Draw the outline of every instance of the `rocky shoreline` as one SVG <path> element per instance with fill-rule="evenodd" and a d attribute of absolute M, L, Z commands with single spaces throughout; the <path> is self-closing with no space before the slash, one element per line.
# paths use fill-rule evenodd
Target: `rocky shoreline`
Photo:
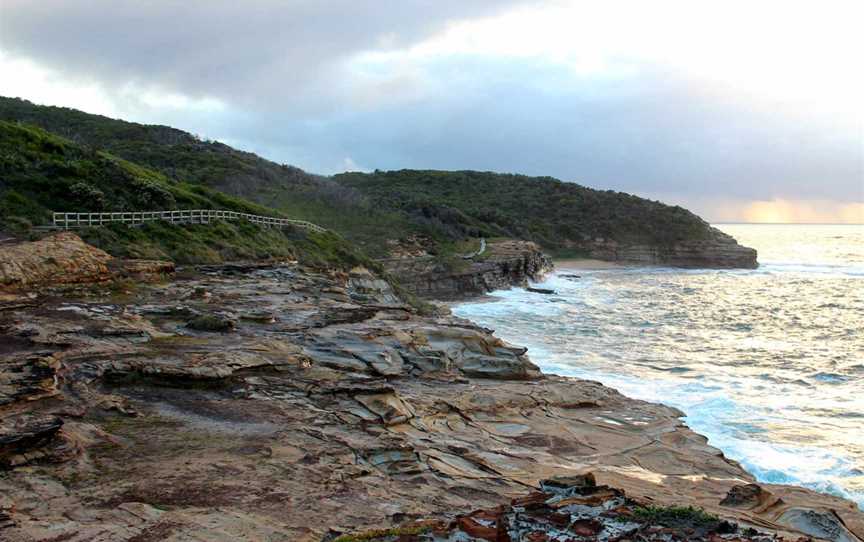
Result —
<path fill-rule="evenodd" d="M 431 256 L 416 255 L 380 261 L 386 271 L 413 294 L 426 298 L 441 300 L 458 300 L 516 286 L 526 286 L 528 281 L 539 280 L 553 268 L 551 259 L 533 242 L 514 240 L 497 240 L 488 242 L 487 249 L 482 256 L 461 261 L 455 266 L 448 267 Z"/>
<path fill-rule="evenodd" d="M 542 374 L 520 347 L 502 342 L 492 331 L 446 314 L 423 316 L 399 298 L 388 283 L 361 267 L 348 271 L 307 269 L 289 261 L 185 268 L 170 276 L 167 268 L 138 262 L 137 268 L 160 269 L 151 282 L 131 280 L 106 262 L 95 283 L 74 280 L 74 265 L 56 250 L 50 263 L 68 271 L 68 281 L 6 281 L 0 300 L 0 539 L 12 541 L 283 540 L 287 541 L 372 540 L 667 540 L 862 540 L 864 515 L 852 502 L 796 487 L 756 483 L 752 476 L 684 425 L 677 409 L 630 399 L 599 383 Z M 682 507 L 701 511 L 666 522 L 663 517 Z M 10 252 L 1 252 L 0 260 L 12 269 Z"/>
<path fill-rule="evenodd" d="M 689 268 L 739 268 L 752 269 L 758 266 L 756 250 L 739 244 L 734 238 L 712 227 L 713 237 L 709 239 L 682 241 L 666 246 L 645 245 L 620 243 L 614 240 L 600 239 L 589 240 L 571 247 L 584 252 L 589 258 L 625 264 L 648 265 L 658 265 Z"/>

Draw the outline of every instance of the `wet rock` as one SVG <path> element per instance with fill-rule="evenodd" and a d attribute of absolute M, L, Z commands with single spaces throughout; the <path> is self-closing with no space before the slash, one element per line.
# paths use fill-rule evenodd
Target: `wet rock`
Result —
<path fill-rule="evenodd" d="M 14 522 L 0 538 L 28 542 L 66 536 L 71 540 L 188 539 L 216 540 L 265 539 L 319 542 L 330 532 L 379 528 L 392 533 L 393 523 L 427 517 L 384 540 L 411 540 L 422 526 L 424 540 L 443 541 L 456 532 L 448 518 L 465 517 L 499 539 L 589 540 L 576 533 L 604 528 L 592 536 L 601 540 L 695 539 L 681 528 L 635 523 L 629 498 L 643 506 L 692 506 L 784 536 L 800 532 L 777 521 L 791 509 L 833 510 L 851 533 L 863 532 L 862 514 L 850 503 L 804 489 L 763 485 L 774 497 L 758 507 L 718 505 L 734 485 L 753 481 L 750 475 L 684 426 L 674 408 L 632 400 L 598 383 L 540 374 L 522 347 L 506 344 L 488 330 L 452 316 L 426 317 L 387 302 L 387 288 L 369 272 L 312 272 L 294 264 L 261 266 L 219 266 L 156 286 L 143 284 L 122 301 L 100 299 L 100 289 L 90 289 L 86 299 L 50 297 L 3 311 L 0 326 L 0 390 L 10 401 L 0 407 L 0 420 L 27 415 L 59 417 L 65 424 L 46 444 L 17 455 L 39 468 L 13 468 L 0 475 L 0 494 L 15 501 Z M 177 328 L 182 322 L 208 315 L 273 315 L 278 323 L 254 322 L 231 333 L 209 333 Z M 188 296 L 200 288 L 211 296 Z M 77 460 L 54 463 L 58 456 Z"/>
<path fill-rule="evenodd" d="M 20 353 L 13 356 L 0 358 L 0 407 L 17 401 L 38 399 L 58 394 L 57 383 L 57 370 L 60 364 L 55 357 L 47 355 Z M 0 340 L 4 340 L 1 335 Z"/>
<path fill-rule="evenodd" d="M 456 299 L 479 295 L 495 290 L 527 285 L 528 280 L 539 280 L 547 272 L 552 269 L 552 262 L 541 250 L 539 246 L 531 242 L 514 240 L 489 241 L 483 261 L 472 261 L 467 269 L 458 271 L 449 270 L 440 265 L 432 257 L 398 258 L 389 259 L 381 262 L 390 274 L 396 277 L 400 283 L 416 295 L 436 299 Z"/>
<path fill-rule="evenodd" d="M 556 294 L 555 290 L 550 289 L 531 287 L 529 287 L 525 289 L 529 292 L 541 294 L 546 295 L 552 295 Z"/>
<path fill-rule="evenodd" d="M 465 357 L 457 365 L 464 374 L 471 377 L 507 380 L 523 380 L 534 379 L 540 376 L 539 368 L 516 357 L 506 358 L 473 355 L 475 356 Z"/>
<path fill-rule="evenodd" d="M 0 496 L 0 531 L 6 528 L 13 527 L 16 523 L 14 519 L 15 505 L 13 500 L 5 496 Z"/>
<path fill-rule="evenodd" d="M 219 332 L 224 333 L 236 330 L 236 320 L 228 316 L 217 314 L 203 314 L 190 319 L 186 324 L 187 328 L 199 331 L 214 332 Z"/>
<path fill-rule="evenodd" d="M 109 269 L 116 278 L 145 282 L 149 282 L 163 280 L 167 278 L 175 272 L 175 264 L 169 261 L 128 259 L 114 259 L 109 262 Z"/>
<path fill-rule="evenodd" d="M 42 415 L 19 415 L 0 421 L 0 467 L 10 467 L 24 464 L 39 456 L 38 450 L 50 443 L 63 425 L 63 421 L 58 416 Z"/>
<path fill-rule="evenodd" d="M 388 393 L 384 394 L 367 394 L 357 395 L 355 399 L 369 410 L 378 416 L 385 425 L 394 425 L 407 422 L 409 419 L 413 418 L 415 414 L 413 409 L 395 393 Z"/>

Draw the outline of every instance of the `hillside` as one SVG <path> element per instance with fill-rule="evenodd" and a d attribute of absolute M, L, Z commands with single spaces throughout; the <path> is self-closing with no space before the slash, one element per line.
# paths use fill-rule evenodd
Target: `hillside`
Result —
<path fill-rule="evenodd" d="M 493 237 L 500 236 L 515 237 L 534 241 L 548 249 L 559 250 L 573 247 L 598 237 L 634 244 L 669 245 L 685 240 L 711 239 L 714 235 L 712 228 L 696 215 L 680 207 L 667 205 L 619 192 L 595 190 L 553 178 L 471 171 L 402 170 L 367 174 L 347 173 L 334 177 L 342 184 L 357 190 L 373 200 L 377 206 L 400 210 L 418 222 L 436 222 L 449 229 L 467 235 Z"/>
<path fill-rule="evenodd" d="M 35 125 L 62 137 L 83 151 L 120 158 L 130 167 L 142 167 L 159 176 L 158 187 L 168 187 L 177 206 L 188 207 L 190 199 L 225 193 L 278 210 L 292 218 L 309 220 L 333 230 L 374 258 L 392 257 L 395 243 L 413 250 L 419 244 L 422 251 L 446 260 L 463 249 L 465 241 L 479 237 L 511 237 L 534 241 L 556 256 L 586 256 L 612 260 L 692 266 L 755 266 L 755 252 L 745 249 L 689 211 L 624 193 L 597 190 L 551 178 L 470 171 L 400 171 L 342 174 L 331 177 L 309 174 L 295 167 L 272 162 L 261 157 L 166 126 L 142 125 L 65 108 L 35 105 L 25 100 L 0 97 L 0 120 Z M 87 198 L 85 193 L 71 192 L 76 201 Z M 62 201 L 44 204 L 58 211 Z M 157 191 L 148 203 L 156 204 L 161 193 Z M 59 173 L 47 170 L 48 179 Z"/>
<path fill-rule="evenodd" d="M 225 209 L 272 216 L 279 215 L 276 211 L 220 192 L 208 187 L 169 179 L 159 172 L 130 162 L 103 151 L 80 145 L 36 127 L 0 121 L 0 229 L 26 235 L 32 225 L 50 223 L 51 212 L 106 212 L 160 210 L 191 208 Z M 271 230 L 240 222 L 226 223 L 209 226 L 179 227 L 157 223 L 134 229 L 119 227 L 85 230 L 82 234 L 88 241 L 118 256 L 166 258 L 182 263 L 210 263 L 239 258 L 295 257 L 353 265 L 362 258 L 343 240 L 332 234 L 309 234 L 305 232 Z"/>
<path fill-rule="evenodd" d="M 327 177 L 309 174 L 296 167 L 276 163 L 218 142 L 202 140 L 194 135 L 168 126 L 139 124 L 87 113 L 69 108 L 37 105 L 23 99 L 0 97 L 0 120 L 36 126 L 82 146 L 109 152 L 113 155 L 159 172 L 168 180 L 204 186 L 281 210 L 292 218 L 308 220 L 339 232 L 372 254 L 383 255 L 380 240 L 393 232 L 411 232 L 411 226 L 401 215 L 372 208 L 360 194 L 345 188 Z"/>

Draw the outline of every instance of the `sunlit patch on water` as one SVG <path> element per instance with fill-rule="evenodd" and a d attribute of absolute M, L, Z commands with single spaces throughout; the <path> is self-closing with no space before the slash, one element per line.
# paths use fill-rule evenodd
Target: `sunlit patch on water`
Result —
<path fill-rule="evenodd" d="M 762 266 L 756 270 L 686 270 L 662 268 L 579 270 L 579 279 L 552 274 L 542 287 L 555 289 L 556 295 L 540 295 L 517 289 L 493 294 L 497 302 L 465 303 L 453 308 L 455 313 L 493 329 L 506 340 L 529 347 L 529 356 L 546 371 L 600 381 L 632 397 L 669 404 L 685 411 L 687 423 L 764 482 L 802 485 L 851 498 L 864 505 L 864 226 L 722 226 L 744 244 L 759 249 Z"/>

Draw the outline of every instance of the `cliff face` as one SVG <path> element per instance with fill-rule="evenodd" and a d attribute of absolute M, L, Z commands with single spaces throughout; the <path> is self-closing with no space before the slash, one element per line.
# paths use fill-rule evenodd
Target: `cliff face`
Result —
<path fill-rule="evenodd" d="M 628 244 L 600 238 L 577 244 L 570 243 L 571 248 L 578 248 L 594 259 L 638 265 L 657 265 L 692 268 L 754 268 L 758 267 L 757 250 L 740 245 L 733 237 L 714 229 L 712 239 L 683 241 L 669 245 Z"/>
<path fill-rule="evenodd" d="M 457 262 L 457 270 L 446 268 L 429 257 L 400 258 L 381 261 L 386 270 L 411 292 L 422 297 L 438 299 L 456 299 L 484 294 L 495 290 L 527 285 L 528 280 L 539 280 L 544 274 L 552 269 L 552 262 L 535 243 L 524 241 L 509 240 L 488 243 L 486 251 L 477 258 Z"/>
<path fill-rule="evenodd" d="M 422 317 L 399 301 L 388 284 L 360 268 L 348 273 L 315 271 L 298 266 L 235 265 L 198 268 L 155 286 L 142 285 L 121 298 L 99 285 L 59 294 L 43 287 L 0 303 L 0 501 L 0 539 L 14 542 L 148 540 L 282 540 L 320 542 L 350 531 L 389 527 L 423 518 L 445 520 L 444 531 L 403 540 L 562 540 L 562 529 L 581 540 L 613 540 L 625 526 L 634 540 L 675 540 L 670 531 L 638 531 L 645 525 L 629 520 L 627 506 L 695 506 L 727 519 L 793 540 L 806 534 L 838 541 L 864 536 L 864 514 L 848 501 L 799 488 L 754 483 L 753 477 L 685 426 L 674 408 L 632 400 L 599 383 L 542 374 L 528 359 L 525 348 L 505 343 L 487 330 L 452 316 Z M 585 489 L 574 481 L 586 475 L 609 488 Z M 446 519 L 480 508 L 487 511 L 457 518 L 457 527 L 447 527 Z M 362 538 L 392 542 L 396 537 Z"/>

